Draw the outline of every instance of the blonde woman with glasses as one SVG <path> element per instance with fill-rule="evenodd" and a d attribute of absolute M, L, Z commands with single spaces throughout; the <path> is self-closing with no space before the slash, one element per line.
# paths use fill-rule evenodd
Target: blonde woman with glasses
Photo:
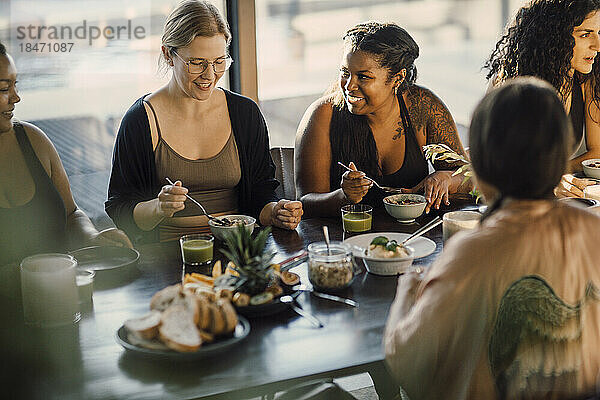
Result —
<path fill-rule="evenodd" d="M 274 177 L 275 168 L 269 154 L 269 144 L 266 123 L 258 107 L 252 100 L 216 86 L 233 61 L 227 52 L 231 37 L 227 24 L 215 6 L 206 1 L 188 0 L 179 4 L 167 19 L 162 40 L 161 62 L 172 71 L 171 78 L 167 84 L 156 91 L 137 100 L 130 108 L 122 120 L 115 145 L 106 211 L 116 224 L 138 240 L 150 241 L 175 239 L 184 234 L 208 231 L 207 218 L 184 195 L 189 195 L 204 205 L 208 213 L 218 215 L 238 213 L 255 216 L 262 225 L 271 225 L 286 229 L 295 229 L 302 215 L 302 205 L 299 201 L 278 200 L 274 191 L 278 184 Z M 176 182 L 167 185 L 167 177 Z"/>

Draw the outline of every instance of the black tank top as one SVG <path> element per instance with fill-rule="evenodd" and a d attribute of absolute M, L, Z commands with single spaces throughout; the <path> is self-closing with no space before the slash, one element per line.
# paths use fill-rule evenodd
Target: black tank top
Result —
<path fill-rule="evenodd" d="M 4 208 L 0 207 L 0 264 L 6 264 L 12 262 L 19 262 L 24 258 L 30 255 L 51 252 L 64 252 L 66 248 L 66 213 L 64 203 L 53 183 L 35 153 L 22 125 L 16 122 L 13 126 L 17 140 L 26 163 L 35 185 L 34 197 L 27 203 L 18 207 Z"/>
<path fill-rule="evenodd" d="M 372 176 L 380 185 L 400 188 L 411 188 L 415 186 L 427 176 L 429 172 L 428 164 L 421 150 L 417 140 L 415 131 L 402 95 L 398 94 L 398 100 L 400 108 L 400 114 L 405 134 L 405 151 L 403 164 L 397 171 L 388 175 Z M 383 205 L 382 199 L 389 194 L 384 192 L 373 186 L 361 202 L 375 207 L 379 207 Z M 335 129 L 334 125 L 340 124 L 339 120 L 343 118 L 340 112 L 334 107 L 332 122 L 330 129 Z M 338 177 L 331 175 L 330 182 L 331 189 L 334 190 L 340 187 L 341 175 L 341 170 Z M 332 148 L 332 157 L 342 159 L 337 150 Z M 336 171 L 333 167 L 331 171 Z"/>
<path fill-rule="evenodd" d="M 579 147 L 584 134 L 584 102 L 583 95 L 580 83 L 575 79 L 573 85 L 571 101 L 571 107 L 569 112 L 569 116 L 571 120 L 572 125 L 574 134 L 574 151 L 576 151 Z"/>
<path fill-rule="evenodd" d="M 428 164 L 421 150 L 416 137 L 416 132 L 413 126 L 405 103 L 402 96 L 398 94 L 402 122 L 405 134 L 405 152 L 404 161 L 400 169 L 393 173 L 388 175 L 384 175 L 377 181 L 384 186 L 402 188 L 411 188 L 415 186 L 427 176 L 429 172 Z"/>

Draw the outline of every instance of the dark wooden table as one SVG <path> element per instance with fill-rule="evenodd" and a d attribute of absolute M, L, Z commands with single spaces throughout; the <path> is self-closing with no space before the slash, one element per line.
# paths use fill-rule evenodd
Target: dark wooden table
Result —
<path fill-rule="evenodd" d="M 224 353 L 205 360 L 190 362 L 177 362 L 139 357 L 128 353 L 115 342 L 115 333 L 126 319 L 141 315 L 148 310 L 150 297 L 157 291 L 180 280 L 183 271 L 178 243 L 143 245 L 139 250 L 141 255 L 136 274 L 115 286 L 95 291 L 93 306 L 86 310 L 81 321 L 74 327 L 50 330 L 23 328 L 24 352 L 49 368 L 40 371 L 39 390 L 47 390 L 45 398 L 80 398 L 93 399 L 116 398 L 138 399 L 247 398 L 288 388 L 295 383 L 324 376 L 335 377 L 359 373 L 381 364 L 383 359 L 382 336 L 388 311 L 395 294 L 397 278 L 376 276 L 365 272 L 357 276 L 351 287 L 341 294 L 361 303 L 358 309 L 302 293 L 297 299 L 302 307 L 317 316 L 326 325 L 319 330 L 290 310 L 267 318 L 251 319 L 251 332 L 245 340 Z M 322 225 L 328 225 L 332 240 L 342 240 L 341 218 L 316 218 L 302 221 L 296 231 L 274 230 L 267 244 L 277 252 L 276 260 L 280 261 L 304 249 L 312 242 L 322 240 Z M 433 212 L 408 225 L 398 223 L 382 210 L 375 210 L 372 231 L 387 232 L 412 232 L 439 213 Z M 416 265 L 429 265 L 442 250 L 441 225 L 424 235 L 437 243 L 436 251 L 429 256 L 416 261 Z M 306 263 L 296 267 L 306 282 Z M 465 203 L 454 203 L 452 208 L 456 209 Z"/>

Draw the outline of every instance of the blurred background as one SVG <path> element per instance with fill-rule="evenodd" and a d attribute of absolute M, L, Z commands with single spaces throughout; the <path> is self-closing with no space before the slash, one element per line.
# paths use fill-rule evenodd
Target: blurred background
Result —
<path fill-rule="evenodd" d="M 179 0 L 0 0 L 0 40 L 7 46 L 17 65 L 21 100 L 14 111 L 17 118 L 35 123 L 45 131 L 56 145 L 71 181 L 77 203 L 97 222 L 108 224 L 103 209 L 114 139 L 122 115 L 137 98 L 156 89 L 168 81 L 170 73 L 157 71 L 164 20 Z M 342 48 L 341 37 L 349 27 L 367 20 L 394 22 L 407 29 L 420 46 L 420 56 L 417 60 L 418 83 L 434 91 L 446 104 L 458 123 L 468 125 L 471 111 L 488 86 L 481 68 L 507 21 L 524 2 L 520 0 L 214 0 L 214 4 L 230 19 L 234 33 L 234 47 L 254 34 L 256 47 L 249 58 L 240 51 L 229 76 L 221 82 L 222 86 L 234 89 L 257 100 L 265 115 L 269 127 L 271 146 L 293 146 L 297 126 L 308 105 L 318 98 L 337 77 Z M 58 39 L 49 37 L 50 27 L 75 29 L 85 24 L 88 33 L 85 39 Z M 109 39 L 102 37 L 90 40 L 89 29 L 93 27 L 124 28 L 120 38 Z M 244 79 L 255 79 L 254 90 L 244 90 Z M 55 43 L 73 43 L 69 52 Z M 36 40 L 38 27 L 47 27 Z M 256 72 L 240 75 L 240 68 Z M 41 51 L 41 42 L 53 44 Z M 131 31 L 137 28 L 138 37 L 131 36 Z M 237 24 L 247 26 L 239 31 Z"/>

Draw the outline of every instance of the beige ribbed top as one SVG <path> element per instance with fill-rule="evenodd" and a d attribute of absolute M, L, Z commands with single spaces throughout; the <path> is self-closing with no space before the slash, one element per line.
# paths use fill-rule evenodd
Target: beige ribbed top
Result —
<path fill-rule="evenodd" d="M 180 155 L 167 143 L 161 135 L 157 117 L 151 105 L 147 103 L 152 111 L 156 122 L 158 137 L 158 142 L 154 151 L 154 155 L 158 178 L 160 182 L 166 182 L 166 176 L 174 181 L 179 179 L 189 191 L 187 194 L 202 204 L 208 213 L 215 215 L 236 214 L 238 209 L 238 191 L 237 186 L 241 178 L 241 170 L 238 151 L 235 139 L 232 131 L 224 147 L 215 156 L 205 159 L 190 160 Z M 206 217 L 201 216 L 201 210 L 189 200 L 186 200 L 184 210 L 176 213 L 173 217 L 164 219 L 159 225 L 160 241 L 175 240 L 183 234 L 194 233 L 205 233 L 209 231 Z"/>

